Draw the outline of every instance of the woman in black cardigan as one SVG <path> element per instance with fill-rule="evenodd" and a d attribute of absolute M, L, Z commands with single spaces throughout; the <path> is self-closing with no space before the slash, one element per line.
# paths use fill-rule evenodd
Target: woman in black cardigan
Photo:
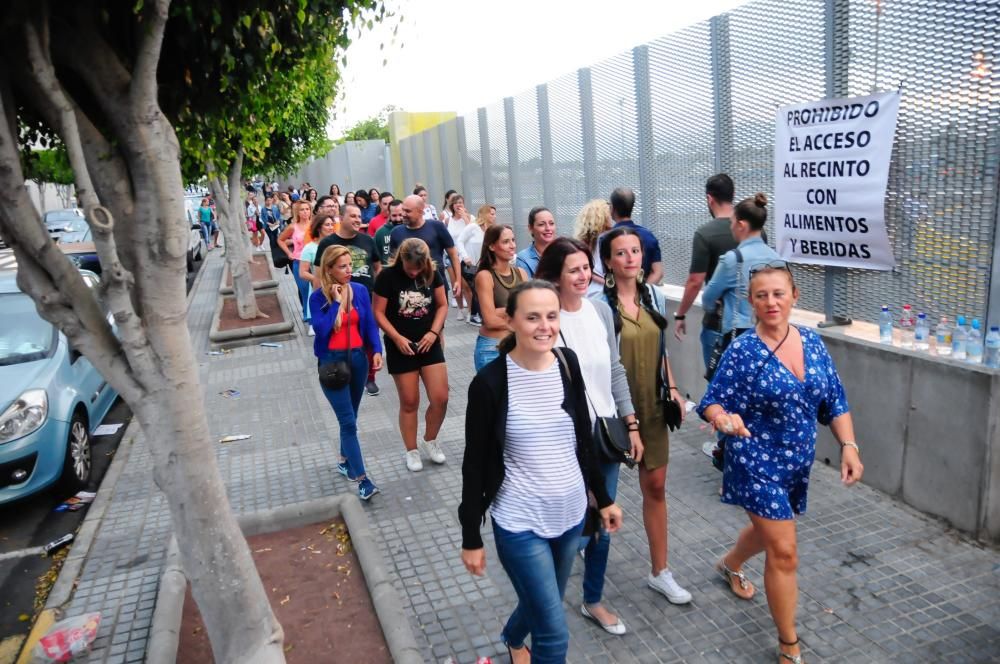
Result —
<path fill-rule="evenodd" d="M 596 457 L 582 376 L 576 356 L 568 349 L 552 350 L 559 333 L 559 301 L 557 292 L 549 282 L 531 280 L 512 290 L 506 307 L 511 334 L 499 344 L 501 355 L 483 368 L 470 384 L 466 421 L 466 448 L 463 463 L 463 486 L 459 517 L 463 533 L 462 562 L 472 574 L 482 575 L 487 567 L 480 529 L 489 508 L 499 558 L 520 600 L 501 634 L 514 662 L 564 662 L 568 648 L 568 631 L 561 603 L 585 518 L 588 489 L 594 493 L 604 530 L 615 532 L 621 524 L 621 510 L 609 499 Z M 531 634 L 533 652 L 528 650 L 524 640 Z"/>

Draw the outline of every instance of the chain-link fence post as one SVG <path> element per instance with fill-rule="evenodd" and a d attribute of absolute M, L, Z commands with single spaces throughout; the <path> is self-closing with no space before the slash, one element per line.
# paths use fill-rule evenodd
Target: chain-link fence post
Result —
<path fill-rule="evenodd" d="M 513 97 L 505 97 L 504 102 L 504 108 L 509 179 L 511 196 L 511 215 L 515 225 L 520 223 L 522 216 L 522 189 L 520 179 L 520 166 L 517 143 L 516 122 Z"/>
<path fill-rule="evenodd" d="M 652 112 L 651 89 L 649 71 L 649 46 L 642 45 L 633 48 L 633 69 L 636 105 L 637 138 L 638 149 L 640 221 L 648 227 L 653 227 L 657 206 L 655 151 Z"/>
<path fill-rule="evenodd" d="M 725 172 L 730 166 L 729 151 L 733 147 L 731 78 L 732 74 L 730 58 L 729 17 L 724 14 L 710 18 L 710 34 L 712 61 L 712 80 L 714 103 L 714 159 L 713 164 L 715 173 Z"/>
<path fill-rule="evenodd" d="M 496 197 L 493 179 L 492 166 L 492 156 L 490 148 L 487 109 L 483 107 L 478 110 L 478 118 L 480 138 L 484 191 L 485 200 L 495 204 Z"/>
<path fill-rule="evenodd" d="M 550 117 L 550 110 L 547 84 L 543 84 L 536 87 L 542 177 L 543 185 L 543 198 L 545 207 L 549 208 L 555 218 L 559 218 L 556 201 L 556 188 L 554 174 L 553 148 Z"/>
<path fill-rule="evenodd" d="M 438 140 L 441 164 L 442 178 L 442 185 L 444 189 L 453 188 L 454 184 L 452 180 L 451 161 L 451 156 L 449 148 L 449 143 L 447 135 L 447 129 L 448 123 L 440 123 L 437 127 Z"/>
<path fill-rule="evenodd" d="M 458 145 L 459 162 L 463 195 L 467 197 L 471 196 L 472 192 L 472 185 L 469 175 L 470 167 L 468 161 L 468 149 L 465 128 L 465 123 L 463 117 L 459 117 L 455 120 Z M 476 201 L 477 206 L 488 201 Z"/>
<path fill-rule="evenodd" d="M 584 200 L 600 195 L 597 191 L 597 157 L 592 82 L 590 68 L 583 68 L 578 71 L 579 101 L 581 116 L 581 135 L 582 141 L 585 191 Z M 605 196 L 611 192 L 605 192 Z"/>

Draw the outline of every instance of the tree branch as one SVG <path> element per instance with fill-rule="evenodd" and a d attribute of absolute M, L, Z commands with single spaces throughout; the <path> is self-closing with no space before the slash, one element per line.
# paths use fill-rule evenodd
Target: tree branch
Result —
<path fill-rule="evenodd" d="M 83 205 L 87 219 L 93 234 L 93 240 L 102 268 L 102 277 L 106 288 L 107 300 L 119 329 L 124 347 L 133 361 L 133 368 L 142 375 L 150 376 L 157 373 L 156 364 L 150 354 L 148 340 L 141 320 L 134 308 L 131 294 L 135 281 L 133 275 L 122 266 L 113 233 L 113 215 L 101 205 L 93 186 L 83 151 L 74 104 L 65 92 L 56 75 L 49 53 L 43 51 L 39 33 L 30 21 L 25 24 L 25 35 L 31 75 L 41 93 L 58 111 L 58 131 L 66 147 L 76 183 L 78 197 Z"/>
<path fill-rule="evenodd" d="M 157 99 L 157 72 L 165 28 L 168 18 L 170 0 L 155 0 L 146 16 L 150 20 L 136 23 L 142 34 L 132 78 L 131 100 L 134 109 L 140 110 L 142 105 Z"/>

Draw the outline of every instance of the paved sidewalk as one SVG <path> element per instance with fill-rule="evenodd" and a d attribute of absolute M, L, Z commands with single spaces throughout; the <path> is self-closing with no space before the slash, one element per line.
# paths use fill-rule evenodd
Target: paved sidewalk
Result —
<path fill-rule="evenodd" d="M 996 661 L 1000 654 L 1000 551 L 981 546 L 867 487 L 843 489 L 835 472 L 819 464 L 813 474 L 809 513 L 800 520 L 800 634 L 810 662 L 929 662 Z M 614 537 L 604 600 L 623 617 L 630 630 L 624 638 L 607 635 L 579 615 L 582 564 L 577 563 L 565 599 L 571 633 L 570 662 L 774 662 L 776 639 L 762 591 L 751 603 L 735 600 L 711 569 L 746 519 L 739 510 L 720 504 L 717 493 L 720 477 L 698 450 L 706 435 L 692 419 L 673 440 L 669 478 L 671 569 L 695 597 L 691 605 L 677 608 L 645 586 L 648 564 L 636 472 L 623 469 L 618 495 L 626 519 L 623 531 Z M 365 506 L 427 662 L 440 662 L 453 654 L 458 664 L 472 664 L 477 656 L 502 656 L 498 633 L 516 600 L 496 557 L 491 533 L 484 529 L 488 550 L 487 577 L 476 580 L 465 571 L 459 559 L 460 531 L 457 523 L 466 389 L 471 379 L 475 328 L 451 320 L 445 332 L 452 402 L 440 439 L 449 459 L 443 467 L 427 463 L 420 474 L 407 472 L 396 424 L 396 397 L 390 377 L 380 373 L 381 396 L 363 398 L 359 425 L 367 468 L 383 492 Z M 278 349 L 249 346 L 223 356 L 207 356 L 207 336 L 222 268 L 221 256 L 214 251 L 206 261 L 189 314 L 213 436 L 250 433 L 253 439 L 218 447 L 218 458 L 234 510 L 245 512 L 326 496 L 356 488 L 336 472 L 337 423 L 315 380 L 311 338 L 303 334 Z M 165 503 L 152 481 L 150 456 L 141 434 L 134 443 L 78 583 L 68 616 L 97 609 L 104 616 L 91 663 L 142 662 L 170 529 Z M 282 276 L 281 295 L 298 311 L 291 277 Z M 751 579 L 763 590 L 760 559 L 750 565 Z M 219 393 L 231 387 L 241 391 L 240 399 L 224 399 Z"/>

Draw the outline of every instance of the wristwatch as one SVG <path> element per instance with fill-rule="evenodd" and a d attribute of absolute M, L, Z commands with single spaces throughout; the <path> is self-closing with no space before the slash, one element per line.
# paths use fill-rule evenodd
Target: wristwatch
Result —
<path fill-rule="evenodd" d="M 674 319 L 678 321 L 682 321 L 686 319 L 686 314 L 679 314 L 675 313 L 673 316 Z"/>

